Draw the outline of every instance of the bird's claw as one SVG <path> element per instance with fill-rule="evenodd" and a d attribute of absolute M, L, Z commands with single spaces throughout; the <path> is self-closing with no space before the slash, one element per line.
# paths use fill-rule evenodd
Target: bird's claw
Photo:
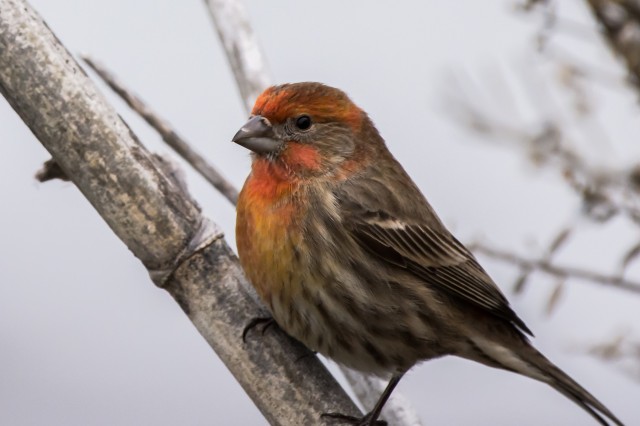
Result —
<path fill-rule="evenodd" d="M 334 420 L 343 424 L 348 424 L 354 426 L 387 426 L 387 422 L 383 420 L 376 420 L 372 418 L 372 413 L 369 413 L 363 417 L 358 417 L 346 415 L 341 413 L 334 413 L 324 413 L 320 416 L 323 418 L 329 418 Z"/>
<path fill-rule="evenodd" d="M 275 323 L 274 319 L 270 317 L 256 317 L 251 320 L 244 329 L 242 333 L 242 341 L 246 343 L 246 337 L 249 331 L 255 327 L 259 325 L 263 324 L 262 329 L 262 333 L 264 336 L 265 330 Z"/>

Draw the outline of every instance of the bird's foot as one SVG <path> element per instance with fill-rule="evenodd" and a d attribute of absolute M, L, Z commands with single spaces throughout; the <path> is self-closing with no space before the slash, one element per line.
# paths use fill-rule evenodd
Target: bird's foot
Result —
<path fill-rule="evenodd" d="M 369 413 L 363 417 L 357 417 L 333 412 L 335 413 L 324 413 L 320 416 L 323 418 L 329 418 L 334 420 L 337 422 L 354 426 L 387 426 L 387 422 L 383 420 L 378 420 L 373 417 L 373 412 Z"/>
<path fill-rule="evenodd" d="M 242 338 L 243 342 L 246 342 L 246 337 L 249 331 L 257 326 L 262 325 L 262 334 L 264 335 L 265 331 L 271 326 L 275 324 L 275 320 L 270 317 L 257 317 L 252 319 L 249 323 L 244 329 L 242 333 Z"/>

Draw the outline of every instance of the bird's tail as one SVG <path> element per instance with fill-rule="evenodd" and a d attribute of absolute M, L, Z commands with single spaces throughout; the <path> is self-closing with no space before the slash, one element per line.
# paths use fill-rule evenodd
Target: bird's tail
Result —
<path fill-rule="evenodd" d="M 607 418 L 619 426 L 623 426 L 622 422 L 603 404 L 584 388 L 569 376 L 547 359 L 535 349 L 532 348 L 537 354 L 538 361 L 534 364 L 548 379 L 544 381 L 558 391 L 576 403 L 603 425 L 608 425 Z"/>
<path fill-rule="evenodd" d="M 619 426 L 623 426 L 622 422 L 605 406 L 590 393 L 569 376 L 556 366 L 526 341 L 522 341 L 522 345 L 517 349 L 494 344 L 474 338 L 476 349 L 480 349 L 484 356 L 484 360 L 475 360 L 497 367 L 507 369 L 546 383 L 573 401 L 591 415 L 601 424 L 606 426 L 610 424 L 608 420 Z"/>

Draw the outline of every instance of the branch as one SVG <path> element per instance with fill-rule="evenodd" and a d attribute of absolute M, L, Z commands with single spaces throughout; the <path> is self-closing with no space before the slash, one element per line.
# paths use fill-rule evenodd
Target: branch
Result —
<path fill-rule="evenodd" d="M 512 253 L 494 248 L 478 243 L 473 243 L 468 246 L 471 251 L 514 265 L 525 271 L 539 271 L 560 278 L 575 278 L 611 287 L 629 291 L 633 293 L 640 293 L 640 283 L 626 279 L 622 276 L 607 275 L 579 268 L 567 266 L 558 265 L 543 257 L 542 259 L 528 259 Z"/>
<path fill-rule="evenodd" d="M 367 376 L 355 370 L 345 367 L 340 368 L 361 403 L 366 407 L 374 407 L 380 394 L 384 391 L 387 383 L 374 376 Z M 391 398 L 384 407 L 382 411 L 382 417 L 388 421 L 389 425 L 421 426 L 422 423 L 415 410 L 407 399 L 400 393 L 394 392 Z"/>
<path fill-rule="evenodd" d="M 586 0 L 595 18 L 602 26 L 604 35 L 613 51 L 623 58 L 632 81 L 636 89 L 640 89 L 640 7 L 637 1 L 627 0 Z"/>
<path fill-rule="evenodd" d="M 308 351 L 281 332 L 269 332 L 261 339 L 251 339 L 243 346 L 241 336 L 243 327 L 262 311 L 242 274 L 236 258 L 215 225 L 202 216 L 198 208 L 158 166 L 156 161 L 141 144 L 34 10 L 22 0 L 0 0 L 0 91 L 49 152 L 63 171 L 88 199 L 111 228 L 149 271 L 155 282 L 171 294 L 243 387 L 271 424 L 282 425 L 316 424 L 321 413 L 328 411 L 339 411 L 355 415 L 359 412 L 334 379 L 314 356 L 298 359 Z"/>
<path fill-rule="evenodd" d="M 624 214 L 636 224 L 640 224 L 640 166 L 636 164 L 631 166 L 618 169 L 611 169 L 604 166 L 594 166 L 568 140 L 567 132 L 559 121 L 557 116 L 551 116 L 543 121 L 541 125 L 533 127 L 519 125 L 516 120 L 493 116 L 484 105 L 476 105 L 471 97 L 465 98 L 451 99 L 453 111 L 469 128 L 485 137 L 490 141 L 498 143 L 505 143 L 522 150 L 533 164 L 539 167 L 546 166 L 561 175 L 569 186 L 581 198 L 583 213 L 593 221 L 605 222 L 618 214 Z"/>
<path fill-rule="evenodd" d="M 198 153 L 173 129 L 169 123 L 158 115 L 137 96 L 132 92 L 128 90 L 106 69 L 88 56 L 82 56 L 83 61 L 103 79 L 112 90 L 116 93 L 136 112 L 152 127 L 159 133 L 163 140 L 168 145 L 183 158 L 221 193 L 235 205 L 238 197 L 238 191 L 212 166 Z"/>
<path fill-rule="evenodd" d="M 586 349 L 587 353 L 594 357 L 610 364 L 614 364 L 627 375 L 632 377 L 635 381 L 640 381 L 640 340 L 631 336 L 629 330 L 618 333 L 608 340 L 589 345 Z"/>
<path fill-rule="evenodd" d="M 563 247 L 573 232 L 573 228 L 569 227 L 566 227 L 559 232 L 555 237 L 552 242 L 546 250 L 541 259 L 547 262 L 550 262 L 552 258 L 561 247 Z M 514 293 L 521 293 L 524 289 L 525 286 L 528 281 L 529 276 L 534 270 L 530 267 L 521 267 L 519 277 L 518 277 L 514 286 Z"/>
<path fill-rule="evenodd" d="M 266 61 L 249 20 L 248 14 L 244 3 L 239 0 L 204 0 L 226 54 L 242 98 L 243 104 L 247 113 L 249 113 L 256 99 L 266 87 L 270 86 L 272 79 L 266 65 Z"/>
<path fill-rule="evenodd" d="M 69 179 L 56 161 L 51 158 L 44 163 L 42 168 L 37 172 L 35 178 L 40 182 L 45 182 L 50 180 L 59 179 L 63 181 L 68 181 Z"/>

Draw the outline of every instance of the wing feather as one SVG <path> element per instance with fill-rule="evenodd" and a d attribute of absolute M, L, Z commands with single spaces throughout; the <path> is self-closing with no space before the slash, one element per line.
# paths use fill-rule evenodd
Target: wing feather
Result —
<path fill-rule="evenodd" d="M 377 212 L 372 219 L 351 217 L 347 226 L 353 237 L 363 248 L 389 264 L 406 269 L 429 285 L 486 311 L 513 324 L 526 333 L 532 335 L 529 329 L 510 307 L 506 298 L 470 252 L 446 230 L 437 231 L 425 225 L 407 224 L 396 219 L 384 221 L 378 219 L 389 214 Z"/>
<path fill-rule="evenodd" d="M 338 202 L 340 218 L 346 230 L 359 246 L 392 268 L 399 268 L 414 275 L 426 285 L 451 297 L 476 307 L 512 325 L 521 331 L 531 335 L 531 331 L 510 307 L 506 298 L 470 252 L 446 229 L 417 187 L 402 168 L 391 155 L 382 151 L 383 161 L 373 161 L 368 168 L 347 179 L 334 189 L 335 198 Z"/>

